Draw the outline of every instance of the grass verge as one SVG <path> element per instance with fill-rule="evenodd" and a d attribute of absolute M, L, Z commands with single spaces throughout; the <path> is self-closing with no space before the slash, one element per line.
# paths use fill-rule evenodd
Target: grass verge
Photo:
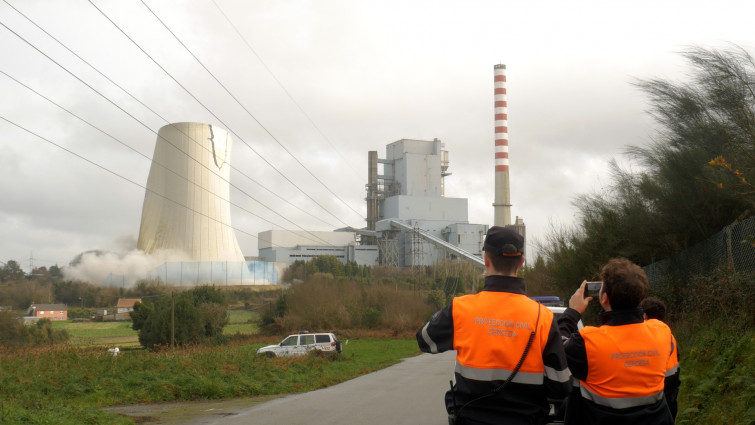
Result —
<path fill-rule="evenodd" d="M 755 330 L 746 326 L 737 326 L 722 318 L 706 323 L 688 321 L 674 329 L 680 348 L 681 386 L 678 400 L 679 409 L 676 425 L 699 424 L 755 424 Z"/>
<path fill-rule="evenodd" d="M 75 347 L 39 349 L 0 354 L 0 423 L 6 424 L 133 424 L 133 419 L 101 410 L 105 405 L 234 398 L 308 391 L 329 386 L 394 364 L 402 358 L 418 354 L 415 339 L 356 339 L 349 342 L 340 356 L 328 357 L 314 355 L 295 358 L 268 359 L 255 354 L 256 349 L 265 344 L 240 344 L 222 347 L 197 347 L 154 353 L 143 350 L 125 350 L 117 357 L 110 356 L 104 349 Z"/>

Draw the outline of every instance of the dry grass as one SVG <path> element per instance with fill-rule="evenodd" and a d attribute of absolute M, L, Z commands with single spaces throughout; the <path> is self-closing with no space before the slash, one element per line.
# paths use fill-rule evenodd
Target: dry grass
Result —
<path fill-rule="evenodd" d="M 354 329 L 372 329 L 378 332 L 386 332 L 393 336 L 415 332 L 432 314 L 434 307 L 427 303 L 425 296 L 419 292 L 389 284 L 366 285 L 348 281 L 338 280 L 323 274 L 317 274 L 305 282 L 295 284 L 286 294 L 286 314 L 282 317 L 277 317 L 271 331 L 278 334 L 302 330 L 319 331 Z"/>

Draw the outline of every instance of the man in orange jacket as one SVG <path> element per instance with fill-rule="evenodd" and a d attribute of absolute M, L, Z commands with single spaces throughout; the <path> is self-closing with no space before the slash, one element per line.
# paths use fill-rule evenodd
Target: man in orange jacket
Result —
<path fill-rule="evenodd" d="M 646 276 L 640 267 L 625 259 L 612 259 L 602 268 L 601 277 L 603 283 L 599 295 L 599 302 L 605 311 L 601 315 L 602 327 L 587 326 L 578 331 L 577 322 L 593 297 L 585 297 L 585 281 L 569 300 L 569 307 L 559 319 L 559 327 L 562 335 L 566 337 L 565 350 L 569 368 L 575 379 L 575 386 L 567 402 L 565 424 L 664 425 L 675 423 L 664 397 L 665 385 L 673 385 L 666 377 L 674 346 L 671 330 L 662 322 L 652 319 L 645 321 L 639 305 L 648 292 L 649 284 Z"/>
<path fill-rule="evenodd" d="M 467 425 L 488 424 L 544 424 L 549 412 L 548 397 L 563 399 L 570 389 L 570 374 L 566 365 L 561 337 L 550 310 L 527 297 L 524 280 L 515 276 L 524 261 L 522 236 L 512 229 L 494 226 L 487 232 L 484 244 L 484 256 L 486 273 L 484 289 L 477 294 L 454 298 L 451 304 L 438 311 L 416 334 L 420 350 L 429 353 L 438 353 L 453 349 L 457 351 L 454 387 L 446 395 L 445 400 L 450 422 Z"/>

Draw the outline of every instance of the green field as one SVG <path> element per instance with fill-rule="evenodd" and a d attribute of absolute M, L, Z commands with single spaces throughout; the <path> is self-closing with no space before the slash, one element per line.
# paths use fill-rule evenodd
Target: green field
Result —
<path fill-rule="evenodd" d="M 53 328 L 65 330 L 70 335 L 72 344 L 78 346 L 139 346 L 137 332 L 131 329 L 131 321 L 105 322 L 74 322 L 70 321 L 56 321 L 52 322 Z"/>
<path fill-rule="evenodd" d="M 245 310 L 229 310 L 229 324 L 224 327 L 223 332 L 224 335 L 230 335 L 237 334 L 250 335 L 257 334 L 259 330 L 258 324 L 259 322 L 259 313 Z"/>
<path fill-rule="evenodd" d="M 76 346 L 109 346 L 130 347 L 139 346 L 137 331 L 131 329 L 131 321 L 105 322 L 75 322 L 69 321 L 52 321 L 53 328 L 65 330 L 71 336 L 71 343 Z M 242 310 L 229 310 L 229 324 L 224 327 L 223 335 L 255 335 L 259 329 L 258 324 L 259 316 L 257 312 Z"/>

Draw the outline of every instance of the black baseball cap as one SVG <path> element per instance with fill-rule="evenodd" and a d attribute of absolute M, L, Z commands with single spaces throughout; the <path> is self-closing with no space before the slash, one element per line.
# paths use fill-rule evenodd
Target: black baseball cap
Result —
<path fill-rule="evenodd" d="M 506 227 L 492 226 L 487 233 L 484 242 L 484 251 L 494 255 L 511 256 L 522 256 L 524 247 L 524 238 L 518 232 L 511 228 Z"/>

